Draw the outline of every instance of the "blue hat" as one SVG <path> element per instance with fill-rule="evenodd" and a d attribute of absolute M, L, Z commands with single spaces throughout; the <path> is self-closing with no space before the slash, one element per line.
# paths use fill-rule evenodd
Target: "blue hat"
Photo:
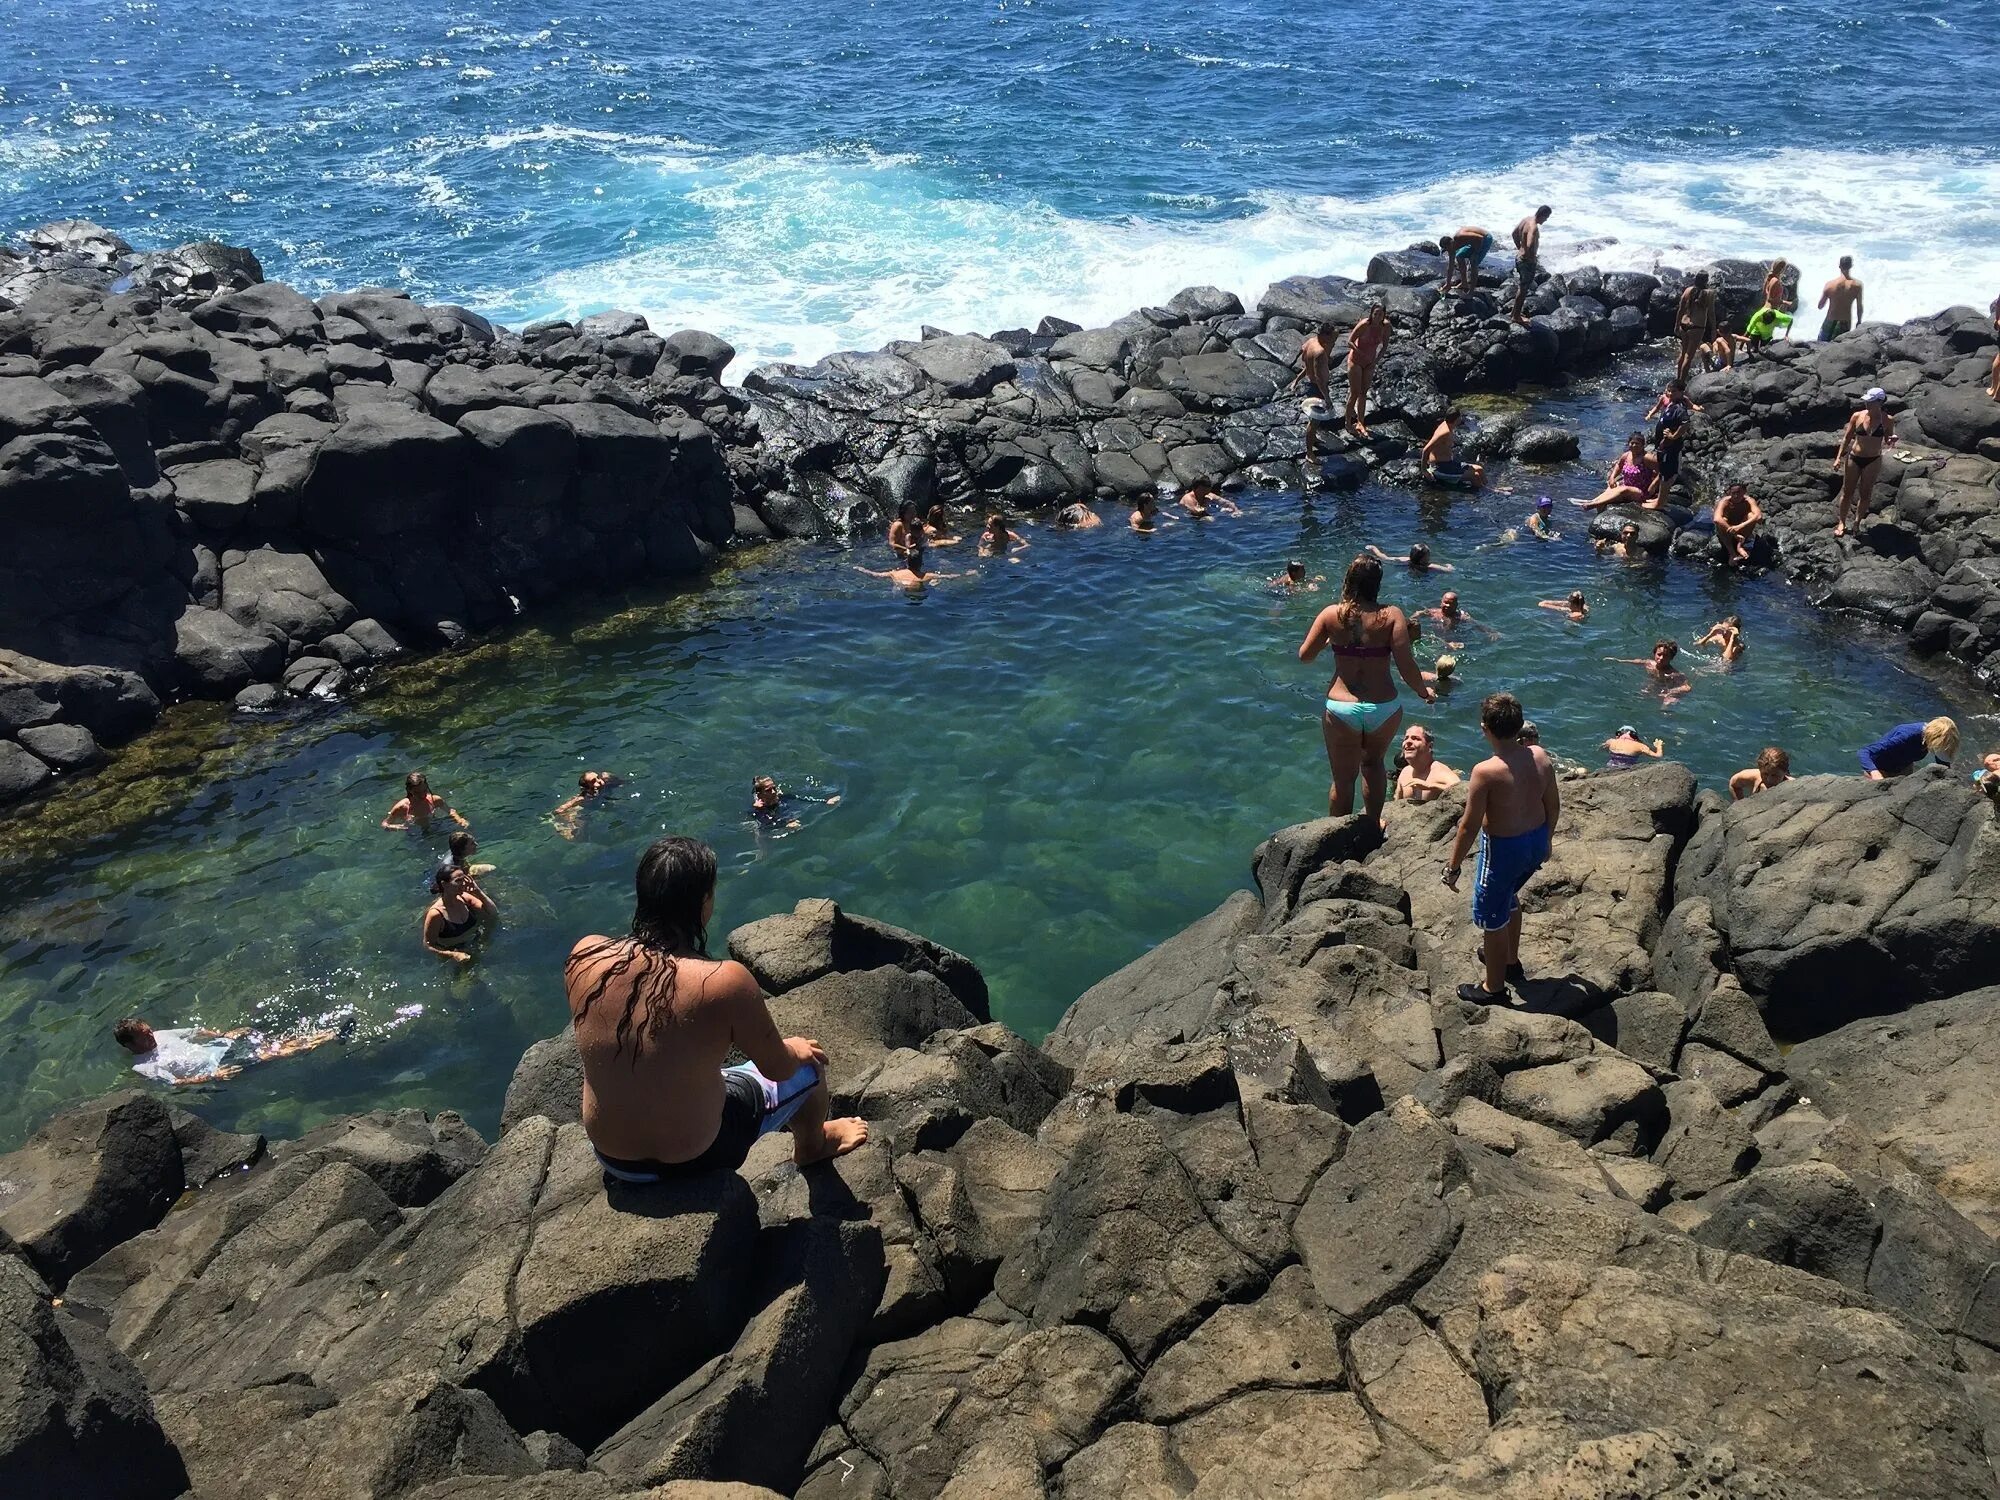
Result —
<path fill-rule="evenodd" d="M 1543 511 L 1548 511 L 1553 509 L 1553 500 L 1549 497 L 1545 495 L 1538 498 L 1536 505 L 1538 510 Z"/>

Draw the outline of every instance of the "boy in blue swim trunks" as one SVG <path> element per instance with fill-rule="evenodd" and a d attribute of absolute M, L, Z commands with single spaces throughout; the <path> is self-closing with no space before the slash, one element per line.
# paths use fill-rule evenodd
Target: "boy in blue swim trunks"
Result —
<path fill-rule="evenodd" d="M 1472 921 L 1481 933 L 1485 983 L 1460 985 L 1459 999 L 1485 1005 L 1506 1003 L 1508 982 L 1521 983 L 1526 979 L 1519 960 L 1522 915 L 1517 897 L 1548 857 L 1562 807 L 1552 760 L 1539 745 L 1522 743 L 1524 716 L 1520 703 L 1510 694 L 1497 692 L 1482 702 L 1481 727 L 1494 753 L 1475 767 L 1469 777 L 1467 803 L 1441 883 L 1456 891 L 1463 862 L 1476 837 L 1478 847 L 1471 904 Z"/>
<path fill-rule="evenodd" d="M 1479 270 L 1495 244 L 1495 236 L 1481 226 L 1465 225 L 1454 234 L 1441 237 L 1437 244 L 1445 260 L 1445 275 L 1441 291 L 1448 295 L 1457 284 L 1466 294 L 1474 291 Z"/>

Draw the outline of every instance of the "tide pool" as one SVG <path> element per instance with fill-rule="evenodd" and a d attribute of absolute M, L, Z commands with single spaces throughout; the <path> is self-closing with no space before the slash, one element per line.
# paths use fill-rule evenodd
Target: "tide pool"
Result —
<path fill-rule="evenodd" d="M 109 1027 L 127 1013 L 164 1025 L 343 1026 L 344 1041 L 194 1094 L 214 1121 L 290 1135 L 331 1114 L 394 1105 L 460 1109 L 489 1132 L 519 1052 L 566 1023 L 560 964 L 578 936 L 624 930 L 637 854 L 662 832 L 694 833 L 717 846 L 724 872 L 713 934 L 813 895 L 924 933 L 981 964 L 1000 1019 L 1038 1038 L 1084 988 L 1207 911 L 1246 879 L 1249 850 L 1273 828 L 1322 814 L 1328 781 L 1317 711 L 1331 663 L 1298 664 L 1296 646 L 1364 542 L 1399 552 L 1421 538 L 1458 571 L 1419 581 L 1392 567 L 1384 596 L 1414 610 L 1451 586 L 1500 636 L 1462 635 L 1462 686 L 1443 704 L 1408 715 L 1433 727 L 1442 759 L 1463 771 L 1479 754 L 1477 700 L 1500 687 L 1519 693 L 1558 757 L 1595 767 L 1603 738 L 1628 719 L 1716 788 L 1768 742 L 1788 746 L 1796 772 L 1857 773 L 1853 750 L 1894 722 L 1955 711 L 1971 747 L 1996 733 L 1988 700 L 1919 672 L 1899 640 L 1815 611 L 1786 583 L 1599 558 L 1576 511 L 1558 506 L 1559 541 L 1494 543 L 1529 512 L 1536 492 L 1579 496 L 1655 389 L 1637 371 L 1576 387 L 1541 410 L 1581 430 L 1588 465 L 1500 476 L 1515 494 L 1244 494 L 1245 517 L 1135 537 L 1112 506 L 1102 528 L 1070 536 L 1032 525 L 1017 560 L 978 560 L 969 540 L 932 555 L 945 580 L 914 600 L 855 569 L 888 563 L 879 538 L 848 549 L 791 543 L 741 554 L 698 587 L 542 619 L 507 639 L 390 673 L 359 700 L 288 724 L 228 723 L 213 706 L 180 710 L 167 733 L 128 754 L 124 776 L 83 783 L 0 829 L 0 1149 L 61 1105 L 130 1078 Z M 474 965 L 453 967 L 418 946 L 426 876 L 443 844 L 377 826 L 415 768 L 471 820 L 504 923 Z M 1741 613 L 1751 651 L 1734 670 L 1692 652 L 1693 693 L 1670 709 L 1643 691 L 1641 670 L 1602 659 L 1643 656 L 1660 635 L 1688 642 L 1724 613 Z M 565 841 L 548 818 L 586 767 L 614 770 L 624 783 Z M 762 829 L 746 816 L 751 777 L 762 772 L 809 796 L 796 831 Z M 1316 593 L 1278 596 L 1265 583 L 1292 556 L 1327 580 Z M 1584 626 L 1535 607 L 1574 587 L 1594 603 Z"/>

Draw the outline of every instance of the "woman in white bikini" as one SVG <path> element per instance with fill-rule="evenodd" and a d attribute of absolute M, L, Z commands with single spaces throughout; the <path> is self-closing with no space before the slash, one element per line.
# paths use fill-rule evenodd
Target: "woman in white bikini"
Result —
<path fill-rule="evenodd" d="M 1326 692 L 1322 724 L 1332 779 L 1328 808 L 1330 817 L 1352 812 L 1355 780 L 1362 779 L 1367 816 L 1379 822 L 1387 787 L 1385 756 L 1396 739 L 1402 715 L 1390 663 L 1424 703 L 1436 701 L 1412 651 L 1413 630 L 1402 610 L 1378 603 L 1383 564 L 1373 556 L 1356 556 L 1345 574 L 1340 602 L 1320 611 L 1298 651 L 1300 661 L 1309 663 L 1331 647 L 1336 667 Z"/>

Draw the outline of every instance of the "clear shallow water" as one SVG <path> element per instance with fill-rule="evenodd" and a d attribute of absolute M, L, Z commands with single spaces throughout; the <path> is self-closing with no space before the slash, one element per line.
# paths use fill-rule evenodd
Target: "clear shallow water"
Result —
<path fill-rule="evenodd" d="M 1539 200 L 1555 205 L 1546 258 L 1638 267 L 1723 254 L 1789 255 L 1813 283 L 1854 252 L 1875 316 L 1904 317 L 1993 296 L 1991 246 L 2000 235 L 2000 159 L 1981 100 L 2000 90 L 2000 36 L 1990 0 L 1899 0 L 1858 8 L 1833 0 L 1699 0 L 1614 13 L 1578 0 L 1491 0 L 1459 26 L 1390 6 L 1307 13 L 1272 0 L 1135 5 L 1131 0 L 883 0 L 836 8 L 778 0 L 669 8 L 612 0 L 563 11 L 507 0 L 397 7 L 329 0 L 305 13 L 274 0 L 171 6 L 148 0 L 10 0 L 0 78 L 0 226 L 82 214 L 160 244 L 204 233 L 253 245 L 272 274 L 321 291 L 383 281 L 518 321 L 625 305 L 667 327 L 701 325 L 735 340 L 747 359 L 805 357 L 912 335 L 919 322 L 991 330 L 1055 313 L 1100 322 L 1200 281 L 1254 295 L 1276 275 L 1360 271 L 1372 251 L 1475 221 L 1503 230 Z"/>
<path fill-rule="evenodd" d="M 1504 634 L 1494 644 L 1468 635 L 1463 688 L 1424 715 L 1447 762 L 1464 769 L 1478 752 L 1477 699 L 1501 686 L 1519 692 L 1557 755 L 1597 765 L 1601 740 L 1628 718 L 1716 786 L 1769 741 L 1788 745 L 1797 771 L 1854 771 L 1853 749 L 1890 723 L 1953 708 L 1973 743 L 2000 730 L 1987 701 L 1967 702 L 1913 671 L 1897 642 L 1818 614 L 1781 581 L 1718 579 L 1683 566 L 1599 560 L 1567 512 L 1563 540 L 1475 550 L 1527 514 L 1531 494 L 1423 498 L 1372 488 L 1303 510 L 1297 495 L 1247 495 L 1245 518 L 1136 538 L 1119 521 L 1074 537 L 1037 529 L 1019 562 L 974 561 L 965 545 L 937 552 L 942 571 L 972 570 L 914 602 L 853 568 L 883 565 L 886 549 L 776 548 L 693 592 L 531 629 L 508 642 L 404 673 L 358 703 L 260 740 L 203 775 L 192 795 L 58 854 L 27 855 L 39 825 L 0 827 L 0 1149 L 59 1105 L 128 1077 L 108 1027 L 127 1012 L 161 1023 L 284 1028 L 330 1014 L 348 1019 L 350 1040 L 199 1093 L 211 1118 L 290 1134 L 331 1113 L 394 1104 L 459 1108 L 488 1130 L 519 1052 L 564 1023 L 559 965 L 578 935 L 624 928 L 637 852 L 665 830 L 712 840 L 725 868 L 714 934 L 813 894 L 934 936 L 982 964 L 1001 1018 L 1038 1037 L 1082 989 L 1203 913 L 1246 880 L 1249 851 L 1272 828 L 1323 812 L 1327 778 L 1317 713 L 1328 670 L 1296 663 L 1295 647 L 1331 591 L 1281 599 L 1263 586 L 1291 555 L 1336 581 L 1359 545 L 1425 539 L 1459 572 L 1418 584 L 1392 571 L 1390 595 L 1414 609 L 1449 584 Z M 420 767 L 472 819 L 505 922 L 494 944 L 463 972 L 419 950 L 424 877 L 441 844 L 378 828 L 406 770 Z M 1737 670 L 1693 663 L 1694 693 L 1671 710 L 1641 692 L 1639 669 L 1599 659 L 1641 655 L 1660 634 L 1687 641 L 1725 611 L 1741 612 L 1753 647 Z M 782 837 L 743 817 L 755 773 L 842 796 Z M 1612 384 L 1557 409 L 1608 453 L 1648 386 Z M 585 767 L 615 769 L 627 782 L 565 843 L 545 820 Z M 1533 606 L 1582 586 L 1595 610 L 1581 628 Z M 1583 493 L 1593 482 L 1578 471 L 1549 479 L 1554 494 Z"/>

